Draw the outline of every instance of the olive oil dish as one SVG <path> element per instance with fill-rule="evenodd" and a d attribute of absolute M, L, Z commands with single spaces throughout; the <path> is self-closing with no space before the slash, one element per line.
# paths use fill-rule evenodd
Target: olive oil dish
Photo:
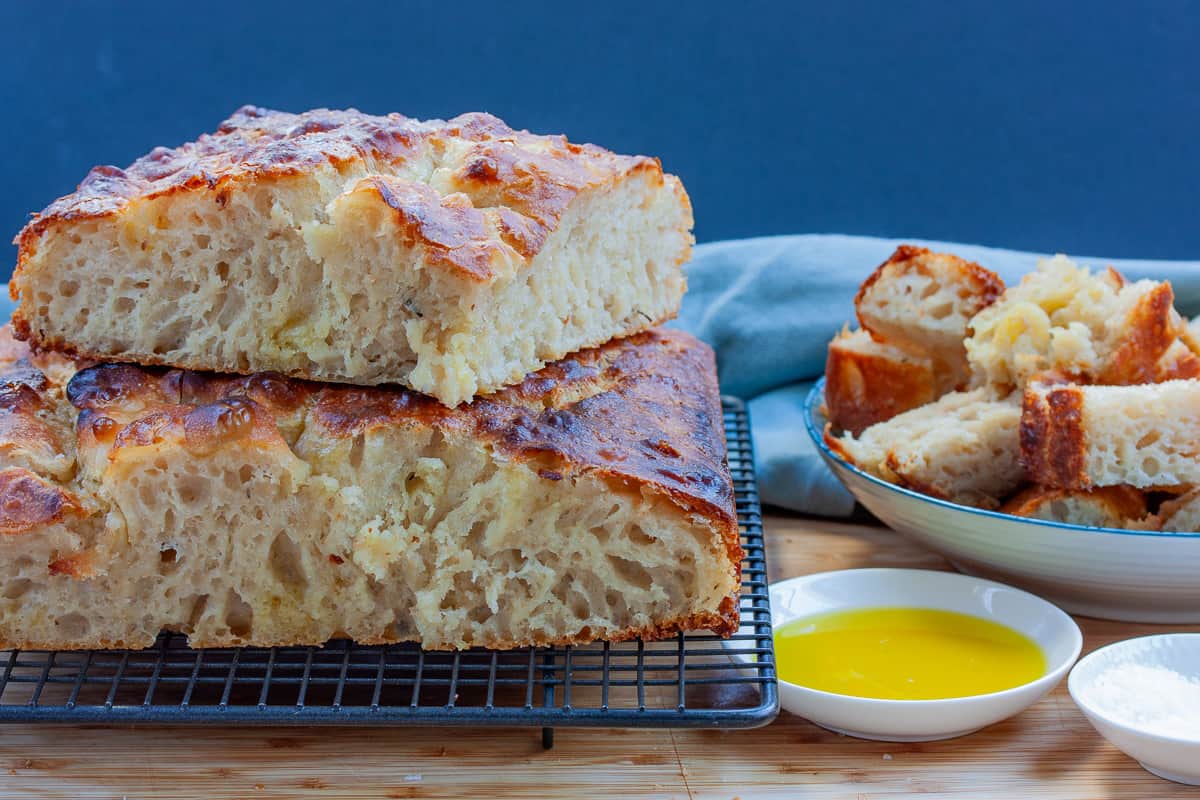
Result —
<path fill-rule="evenodd" d="M 930 700 L 977 695 L 1010 689 L 1040 678 L 1046 671 L 1046 656 L 1033 639 L 1004 625 L 978 616 L 933 608 L 883 607 L 826 612 L 788 622 L 775 630 L 775 649 L 780 680 L 814 689 L 853 696 L 898 700 Z"/>
<path fill-rule="evenodd" d="M 1017 714 L 1043 697 L 1060 682 L 1080 654 L 1083 636 L 1073 619 L 1055 606 L 1027 592 L 987 580 L 941 571 L 880 568 L 819 573 L 776 582 L 769 586 L 772 623 L 777 639 L 776 661 L 781 708 L 828 729 L 854 737 L 885 741 L 926 741 L 959 737 Z M 1009 663 L 994 680 L 972 681 L 960 672 L 977 668 L 979 654 L 1006 651 Z M 930 668 L 913 665 L 946 657 L 958 658 L 957 671 L 938 673 L 936 667 L 923 676 L 938 685 L 913 688 L 922 676 L 909 670 Z M 838 669 L 860 672 L 885 684 L 872 694 L 862 689 L 868 677 L 829 678 Z M 728 650 L 734 662 L 749 663 L 753 657 Z M 801 641 L 813 632 L 819 634 L 807 644 Z"/>

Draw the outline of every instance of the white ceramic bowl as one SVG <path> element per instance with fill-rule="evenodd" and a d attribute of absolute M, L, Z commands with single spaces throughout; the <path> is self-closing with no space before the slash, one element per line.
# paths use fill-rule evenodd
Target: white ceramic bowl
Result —
<path fill-rule="evenodd" d="M 820 410 L 825 384 L 821 379 L 806 400 L 805 421 L 810 436 L 834 473 L 863 506 L 892 529 L 942 554 L 963 572 L 1006 581 L 1041 595 L 1073 613 L 1116 620 L 1158 623 L 1200 623 L 1200 534 L 1145 532 L 1064 524 L 1007 515 L 943 501 L 887 483 L 851 465 L 830 450 L 821 437 L 826 421 Z"/>
<path fill-rule="evenodd" d="M 1164 667 L 1196 679 L 1200 677 L 1200 634 L 1164 634 L 1124 640 L 1096 650 L 1080 661 L 1070 674 L 1068 685 L 1072 698 L 1097 731 L 1115 746 L 1141 763 L 1144 768 L 1162 778 L 1192 785 L 1200 785 L 1200 719 L 1196 719 L 1196 736 L 1187 737 L 1162 735 L 1150 732 L 1145 726 L 1131 721 L 1120 710 L 1106 706 L 1104 695 L 1094 690 L 1097 678 L 1110 669 L 1127 664 Z M 1162 691 L 1160 686 L 1144 686 L 1147 695 Z"/>
<path fill-rule="evenodd" d="M 1079 629 L 1069 616 L 1051 604 L 1027 592 L 987 580 L 946 572 L 904 569 L 857 569 L 815 574 L 782 581 L 770 586 L 772 624 L 776 628 L 796 619 L 824 612 L 876 607 L 911 607 L 941 609 L 985 618 L 1010 627 L 1035 640 L 1047 658 L 1047 672 L 1037 680 L 1008 690 L 975 696 L 934 700 L 893 700 L 855 697 L 812 689 L 778 680 L 781 707 L 828 729 L 859 738 L 888 741 L 928 741 L 962 736 L 1011 716 L 1036 702 L 1058 683 L 1079 655 L 1082 639 Z M 732 653 L 734 659 L 745 660 L 750 657 Z"/>

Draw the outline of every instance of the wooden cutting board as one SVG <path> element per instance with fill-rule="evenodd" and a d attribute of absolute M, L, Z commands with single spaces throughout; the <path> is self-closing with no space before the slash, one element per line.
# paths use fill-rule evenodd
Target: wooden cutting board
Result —
<path fill-rule="evenodd" d="M 1015 718 L 955 741 L 907 744 L 865 742 L 833 734 L 784 712 L 773 725 L 754 731 L 638 731 L 559 729 L 554 750 L 543 751 L 537 729 L 396 729 L 0 726 L 0 798 L 429 798 L 442 797 L 487 798 L 627 797 L 634 798 L 894 798 L 909 795 L 951 798 L 1200 798 L 1200 790 L 1155 779 L 1096 735 L 1068 697 L 1064 684 L 1039 704 Z M 944 561 L 880 527 L 772 515 L 766 523 L 772 579 L 840 568 L 875 566 L 946 568 Z M 1085 652 L 1116 639 L 1189 627 L 1139 625 L 1080 619 L 1085 635 Z"/>

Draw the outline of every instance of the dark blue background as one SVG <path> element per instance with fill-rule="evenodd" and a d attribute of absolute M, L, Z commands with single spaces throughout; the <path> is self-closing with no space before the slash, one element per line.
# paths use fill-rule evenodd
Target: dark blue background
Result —
<path fill-rule="evenodd" d="M 700 241 L 771 233 L 832 231 L 965 240 L 986 244 L 1112 256 L 1199 257 L 1200 7 L 1188 3 L 1044 2 L 968 3 L 656 3 L 530 4 L 516 2 L 348 3 L 335 0 L 236 4 L 148 2 L 29 3 L 4 0 L 0 4 L 0 55 L 5 123 L 0 129 L 0 230 L 15 234 L 29 213 L 71 189 L 94 163 L 125 164 L 156 144 L 174 145 L 209 130 L 243 102 L 296 110 L 323 105 L 430 117 L 483 109 L 533 131 L 562 132 L 621 151 L 657 154 L 691 191 Z M 16 249 L 7 249 L 0 273 L 7 273 Z"/>

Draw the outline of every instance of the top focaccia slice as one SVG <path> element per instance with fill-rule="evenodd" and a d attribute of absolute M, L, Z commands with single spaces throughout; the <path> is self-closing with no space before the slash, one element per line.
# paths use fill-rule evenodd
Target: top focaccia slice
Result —
<path fill-rule="evenodd" d="M 525 375 L 572 352 L 645 329 L 676 315 L 686 284 L 680 267 L 690 256 L 692 212 L 682 185 L 652 158 L 616 155 L 598 147 L 515 130 L 485 113 L 426 123 L 399 116 L 325 110 L 293 114 L 245 106 L 211 134 L 174 149 L 157 148 L 127 168 L 96 167 L 75 191 L 36 215 L 16 239 L 20 256 L 10 291 L 20 303 L 13 322 L 18 335 L 37 347 L 102 359 L 241 373 L 269 370 L 304 378 L 362 384 L 400 383 L 451 405 L 520 381 Z"/>

